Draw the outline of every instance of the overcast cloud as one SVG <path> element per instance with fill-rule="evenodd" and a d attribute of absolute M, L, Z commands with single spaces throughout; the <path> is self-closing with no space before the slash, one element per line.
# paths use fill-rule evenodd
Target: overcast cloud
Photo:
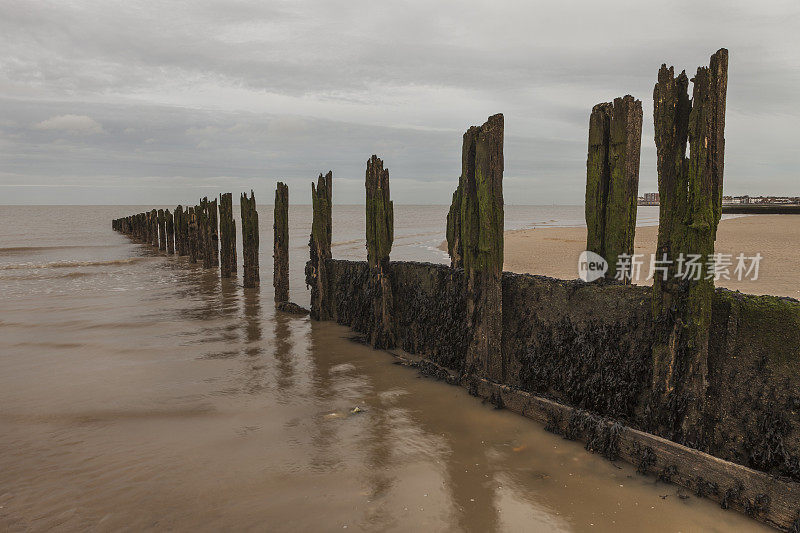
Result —
<path fill-rule="evenodd" d="M 327 0 L 304 2 L 191 0 L 187 2 L 2 0 L 0 14 L 0 203 L 184 203 L 204 194 L 255 189 L 260 200 L 268 201 L 279 178 L 290 183 L 292 203 L 309 203 L 309 182 L 321 171 L 334 170 L 336 203 L 362 203 L 365 162 L 373 152 L 383 158 L 391 173 L 394 199 L 400 203 L 448 203 L 460 172 L 461 134 L 497 111 L 505 114 L 505 202 L 518 204 L 583 203 L 588 118 L 592 105 L 630 93 L 644 102 L 644 118 L 640 192 L 657 190 L 653 139 L 652 91 L 659 65 L 665 62 L 691 75 L 721 46 L 730 50 L 725 191 L 734 194 L 799 194 L 797 171 L 800 158 L 796 133 L 800 112 L 800 5 L 797 1 L 589 2 L 380 2 Z"/>

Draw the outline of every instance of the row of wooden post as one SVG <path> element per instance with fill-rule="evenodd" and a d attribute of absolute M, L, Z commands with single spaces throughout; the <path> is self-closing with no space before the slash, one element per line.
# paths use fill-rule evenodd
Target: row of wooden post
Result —
<path fill-rule="evenodd" d="M 704 274 L 697 280 L 684 280 L 675 275 L 680 254 L 712 255 L 721 209 L 728 52 L 723 48 L 711 57 L 710 66 L 697 69 L 692 100 L 688 99 L 688 77 L 662 65 L 654 91 L 654 117 L 661 205 L 656 258 L 671 264 L 667 279 L 655 278 L 652 296 L 654 324 L 652 401 L 680 406 L 680 412 L 659 423 L 661 432 L 681 441 L 701 438 L 701 417 L 706 391 L 709 332 L 714 279 Z M 481 126 L 470 127 L 463 137 L 461 174 L 447 218 L 447 242 L 452 268 L 464 270 L 465 323 L 471 336 L 465 356 L 465 372 L 504 383 L 507 370 L 502 350 L 502 281 L 504 213 L 502 184 L 504 120 L 498 113 Z M 642 125 L 642 102 L 629 95 L 595 106 L 590 113 L 586 192 L 587 249 L 606 258 L 609 278 L 616 277 L 621 257 L 634 251 Z M 374 310 L 368 339 L 374 347 L 392 348 L 396 341 L 389 257 L 393 239 L 393 207 L 389 191 L 389 172 L 374 154 L 366 164 L 366 245 Z M 153 210 L 114 221 L 114 228 L 167 252 L 186 256 L 210 269 L 219 264 L 217 241 L 217 201 L 204 198 L 199 205 L 174 211 Z M 326 263 L 331 257 L 332 213 L 332 172 L 312 183 L 313 215 L 305 282 L 311 287 L 311 317 L 319 321 L 334 318 Z M 288 302 L 288 186 L 279 182 L 275 194 L 274 235 L 274 286 L 276 303 Z M 244 286 L 258 286 L 258 217 L 253 194 L 241 196 Z M 222 276 L 236 272 L 235 235 L 230 193 L 219 197 Z"/>
<path fill-rule="evenodd" d="M 710 66 L 697 69 L 692 100 L 688 99 L 688 77 L 662 65 L 654 91 L 654 115 L 660 196 L 661 200 L 657 258 L 671 264 L 666 281 L 656 276 L 652 294 L 654 325 L 652 402 L 677 406 L 668 420 L 657 421 L 660 432 L 684 443 L 702 438 L 702 415 L 707 386 L 709 329 L 714 282 L 707 270 L 698 280 L 684 280 L 676 276 L 679 254 L 698 254 L 705 258 L 712 254 L 721 210 L 728 52 L 722 48 L 711 57 Z M 506 380 L 507 365 L 502 352 L 503 178 L 503 115 L 497 114 L 480 127 L 472 127 L 463 135 L 462 171 L 447 218 L 447 241 L 452 269 L 463 269 L 467 314 L 465 318 L 471 337 L 465 356 L 465 372 L 502 383 Z M 634 252 L 642 126 L 642 102 L 629 95 L 596 105 L 590 114 L 586 191 L 587 250 L 600 254 L 608 263 L 607 277 L 614 278 L 622 265 L 619 258 Z M 393 210 L 389 195 L 389 176 L 381 160 L 374 156 L 366 164 L 366 235 L 374 308 L 369 338 L 372 346 L 390 348 L 395 342 L 389 262 L 393 233 Z M 317 320 L 331 319 L 333 305 L 327 290 L 326 259 L 331 258 L 331 173 L 312 184 L 313 220 L 306 280 L 311 289 L 311 316 Z M 631 283 L 627 274 L 621 283 Z"/>
<path fill-rule="evenodd" d="M 134 241 L 151 245 L 167 255 L 187 256 L 190 263 L 201 262 L 205 269 L 219 268 L 222 278 L 232 277 L 237 271 L 236 242 L 236 224 L 233 217 L 232 193 L 222 193 L 218 199 L 209 200 L 206 196 L 197 205 L 184 208 L 181 204 L 172 211 L 168 209 L 156 209 L 112 220 L 113 229 L 129 236 Z M 258 243 L 258 218 L 254 195 L 252 191 L 249 199 L 246 194 L 241 194 L 241 207 L 244 283 L 244 287 L 257 287 L 259 282 Z"/>

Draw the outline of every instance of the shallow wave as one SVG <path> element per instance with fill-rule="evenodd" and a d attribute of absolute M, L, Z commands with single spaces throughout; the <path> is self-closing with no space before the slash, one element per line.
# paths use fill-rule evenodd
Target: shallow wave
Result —
<path fill-rule="evenodd" d="M 42 269 L 49 268 L 71 268 L 82 267 L 105 266 L 123 265 L 153 260 L 153 257 L 132 257 L 124 259 L 99 261 L 60 261 L 45 263 L 21 263 L 0 265 L 0 270 Z"/>
<path fill-rule="evenodd" d="M 58 246 L 31 246 L 9 247 L 0 247 L 0 255 L 8 255 L 42 251 L 59 250 L 73 249 L 92 248 L 104 248 L 113 247 L 117 245 L 60 245 Z"/>

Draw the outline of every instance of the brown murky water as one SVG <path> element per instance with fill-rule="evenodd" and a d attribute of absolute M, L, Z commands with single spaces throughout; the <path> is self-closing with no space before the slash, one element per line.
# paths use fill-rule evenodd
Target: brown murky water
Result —
<path fill-rule="evenodd" d="M 260 207 L 262 290 L 247 291 L 181 259 L 160 257 L 110 230 L 110 219 L 141 210 L 134 207 L 0 207 L 0 531 L 225 530 L 314 531 L 355 530 L 382 531 L 746 531 L 763 529 L 759 524 L 670 485 L 637 475 L 629 466 L 609 462 L 519 416 L 487 406 L 461 389 L 420 377 L 413 371 L 393 364 L 392 356 L 349 341 L 347 328 L 274 313 L 271 295 L 271 208 Z M 446 209 L 397 207 L 397 259 L 440 260 L 441 221 Z M 334 254 L 338 257 L 363 257 L 361 208 L 344 206 L 334 210 Z M 291 206 L 292 295 L 297 302 L 308 304 L 301 277 L 310 219 L 309 208 Z"/>

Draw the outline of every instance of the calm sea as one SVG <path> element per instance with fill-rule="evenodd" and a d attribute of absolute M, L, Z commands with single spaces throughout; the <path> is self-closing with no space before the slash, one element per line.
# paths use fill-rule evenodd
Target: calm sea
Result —
<path fill-rule="evenodd" d="M 350 341 L 347 328 L 274 313 L 271 282 L 272 208 L 260 205 L 262 290 L 243 290 L 239 279 L 225 280 L 181 258 L 165 257 L 110 230 L 111 219 L 145 210 L 146 206 L 0 207 L 0 531 L 239 530 L 270 531 L 690 531 L 759 530 L 754 522 L 636 473 L 628 466 L 612 464 L 516 415 L 494 409 L 458 388 L 420 377 L 413 371 L 393 364 L 392 356 Z M 446 262 L 440 249 L 447 207 L 397 206 L 393 258 Z M 291 299 L 305 306 L 309 301 L 302 279 L 311 217 L 309 206 L 290 206 Z M 333 256 L 356 259 L 365 257 L 363 207 L 335 206 Z M 583 207 L 507 207 L 507 228 L 581 224 Z"/>

